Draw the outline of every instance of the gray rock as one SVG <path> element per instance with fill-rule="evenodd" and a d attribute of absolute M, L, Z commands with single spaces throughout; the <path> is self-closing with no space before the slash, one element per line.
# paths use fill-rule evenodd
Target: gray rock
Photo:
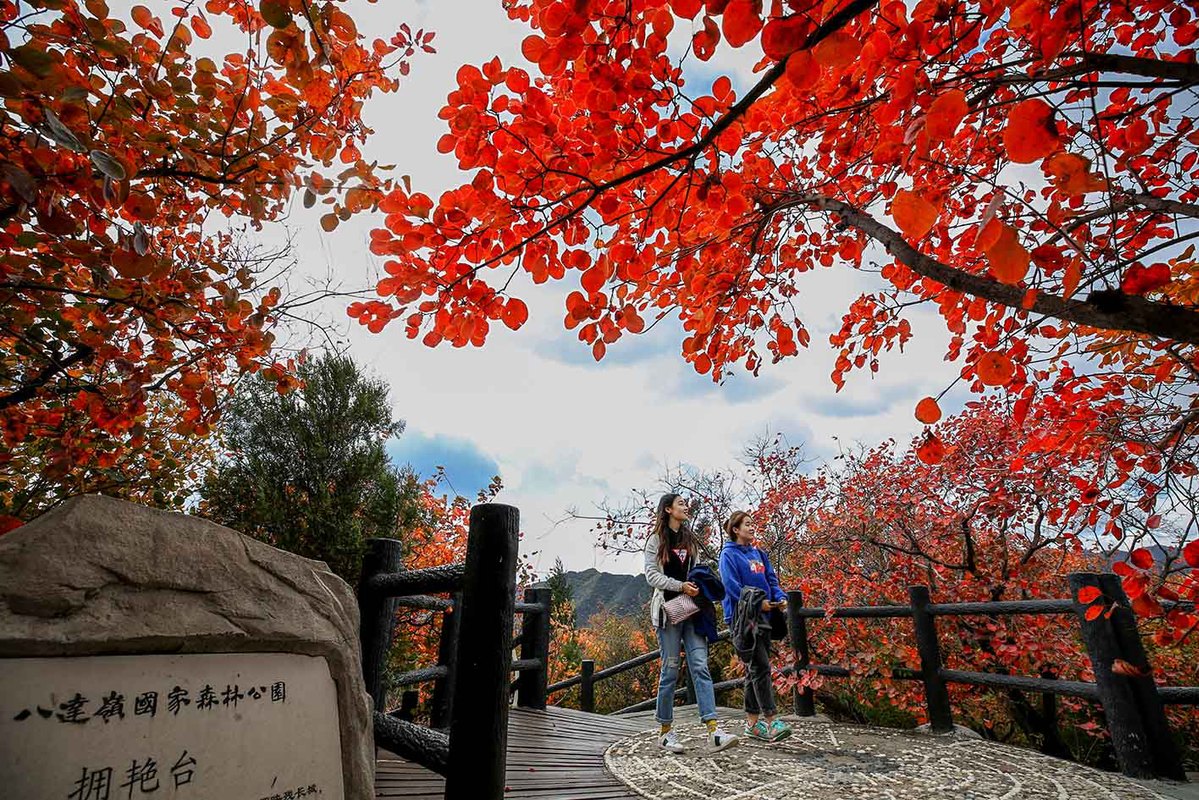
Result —
<path fill-rule="evenodd" d="M 200 518 L 156 510 L 103 496 L 92 495 L 75 498 L 0 538 L 0 657 L 110 655 L 148 653 L 284 652 L 324 657 L 337 687 L 346 798 L 373 798 L 374 752 L 371 707 L 362 679 L 358 639 L 358 612 L 354 592 L 323 563 L 287 553 Z"/>

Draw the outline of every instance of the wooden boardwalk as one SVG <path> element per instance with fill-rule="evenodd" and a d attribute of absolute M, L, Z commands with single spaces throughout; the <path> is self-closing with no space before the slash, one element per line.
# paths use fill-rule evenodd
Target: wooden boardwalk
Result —
<path fill-rule="evenodd" d="M 514 708 L 510 712 L 507 758 L 507 798 L 542 800 L 632 800 L 637 797 L 604 768 L 604 752 L 613 742 L 653 726 L 652 713 L 615 717 L 592 714 L 550 706 L 545 712 Z M 381 749 L 378 753 L 376 780 L 376 797 L 412 800 L 443 800 L 444 779 L 430 771 Z"/>

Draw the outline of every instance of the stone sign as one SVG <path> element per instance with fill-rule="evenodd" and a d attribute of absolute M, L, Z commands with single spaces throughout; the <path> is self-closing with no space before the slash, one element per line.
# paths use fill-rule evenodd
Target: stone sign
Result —
<path fill-rule="evenodd" d="M 6 796 L 34 800 L 75 800 L 244 798 L 248 800 L 343 799 L 336 690 L 324 658 L 301 655 L 255 653 L 6 659 L 0 661 L 0 778 Z"/>
<path fill-rule="evenodd" d="M 314 796 L 326 800 L 373 799 L 374 751 L 371 706 L 362 681 L 356 600 L 351 589 L 322 563 L 296 556 L 207 521 L 99 496 L 77 497 L 0 538 L 0 798 L 18 800 L 159 800 L 278 800 Z"/>

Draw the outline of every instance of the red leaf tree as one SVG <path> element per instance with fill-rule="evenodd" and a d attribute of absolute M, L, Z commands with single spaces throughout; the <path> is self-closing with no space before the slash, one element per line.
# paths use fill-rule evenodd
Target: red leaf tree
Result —
<path fill-rule="evenodd" d="M 376 205 L 392 185 L 358 150 L 370 132 L 361 119 L 362 104 L 376 93 L 394 90 L 411 54 L 428 47 L 432 35 L 406 29 L 387 39 L 367 40 L 339 0 L 213 0 L 157 6 L 164 15 L 138 4 L 126 20 L 112 14 L 103 0 L 0 0 L 0 344 L 0 468 L 18 478 L 0 486 L 0 513 L 27 517 L 65 493 L 103 489 L 116 492 L 147 475 L 209 431 L 222 400 L 238 374 L 268 369 L 286 391 L 288 369 L 273 359 L 274 327 L 289 301 L 269 285 L 287 265 L 261 252 L 239 250 L 238 240 L 217 226 L 221 218 L 259 226 L 282 215 L 290 198 L 301 189 L 309 206 L 323 195 L 333 222 Z M 243 35 L 245 44 L 222 56 L 197 56 L 195 40 L 211 37 L 214 26 Z"/>
<path fill-rule="evenodd" d="M 1060 2 L 1053 0 L 845 0 L 821 4 L 795 0 L 600 0 L 588 3 L 530 0 L 508 4 L 510 15 L 531 27 L 521 52 L 532 65 L 464 65 L 441 116 L 449 127 L 438 148 L 454 155 L 471 180 L 437 197 L 395 189 L 380 205 L 387 215 L 371 246 L 387 262 L 379 300 L 352 305 L 349 312 L 375 331 L 397 318 L 407 335 L 429 344 L 482 345 L 495 320 L 519 328 L 527 312 L 516 294 L 550 280 L 571 282 L 564 322 L 599 359 L 624 336 L 641 334 L 662 318 L 677 315 L 684 332 L 682 356 L 718 381 L 738 366 L 755 373 L 808 345 L 811 334 L 792 306 L 808 270 L 878 268 L 878 286 L 852 303 L 831 343 L 838 353 L 832 379 L 839 388 L 854 369 L 878 370 L 881 354 L 911 339 L 910 308 L 935 307 L 968 387 L 1006 391 L 1018 421 L 1035 404 L 1055 422 L 1021 452 L 1028 459 L 1043 451 L 1089 467 L 1088 490 L 1062 511 L 1076 524 L 1109 524 L 1114 495 L 1131 485 L 1147 509 L 1195 476 L 1199 323 L 1193 240 L 1199 236 L 1199 131 L 1190 112 L 1198 85 L 1196 9 L 1159 0 Z M 688 63 L 737 46 L 761 53 L 754 82 L 739 93 L 728 75 L 696 87 L 685 82 Z M 946 457 L 945 444 L 930 434 L 919 456 L 926 465 Z"/>

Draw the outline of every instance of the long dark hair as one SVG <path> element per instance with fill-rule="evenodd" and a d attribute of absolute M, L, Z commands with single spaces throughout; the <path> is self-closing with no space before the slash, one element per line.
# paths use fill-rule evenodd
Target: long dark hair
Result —
<path fill-rule="evenodd" d="M 678 493 L 667 493 L 660 498 L 654 520 L 651 526 L 651 536 L 658 536 L 657 560 L 661 566 L 665 567 L 669 560 L 669 549 L 668 541 L 670 532 L 669 525 L 670 514 L 669 509 L 680 496 Z M 690 558 L 694 559 L 697 555 L 698 545 L 690 526 L 685 521 L 680 527 L 677 533 L 680 545 L 686 548 Z"/>
<path fill-rule="evenodd" d="M 736 543 L 737 539 L 737 532 L 744 520 L 750 516 L 749 512 L 741 511 L 736 511 L 730 517 L 725 526 L 725 533 L 729 542 Z"/>

